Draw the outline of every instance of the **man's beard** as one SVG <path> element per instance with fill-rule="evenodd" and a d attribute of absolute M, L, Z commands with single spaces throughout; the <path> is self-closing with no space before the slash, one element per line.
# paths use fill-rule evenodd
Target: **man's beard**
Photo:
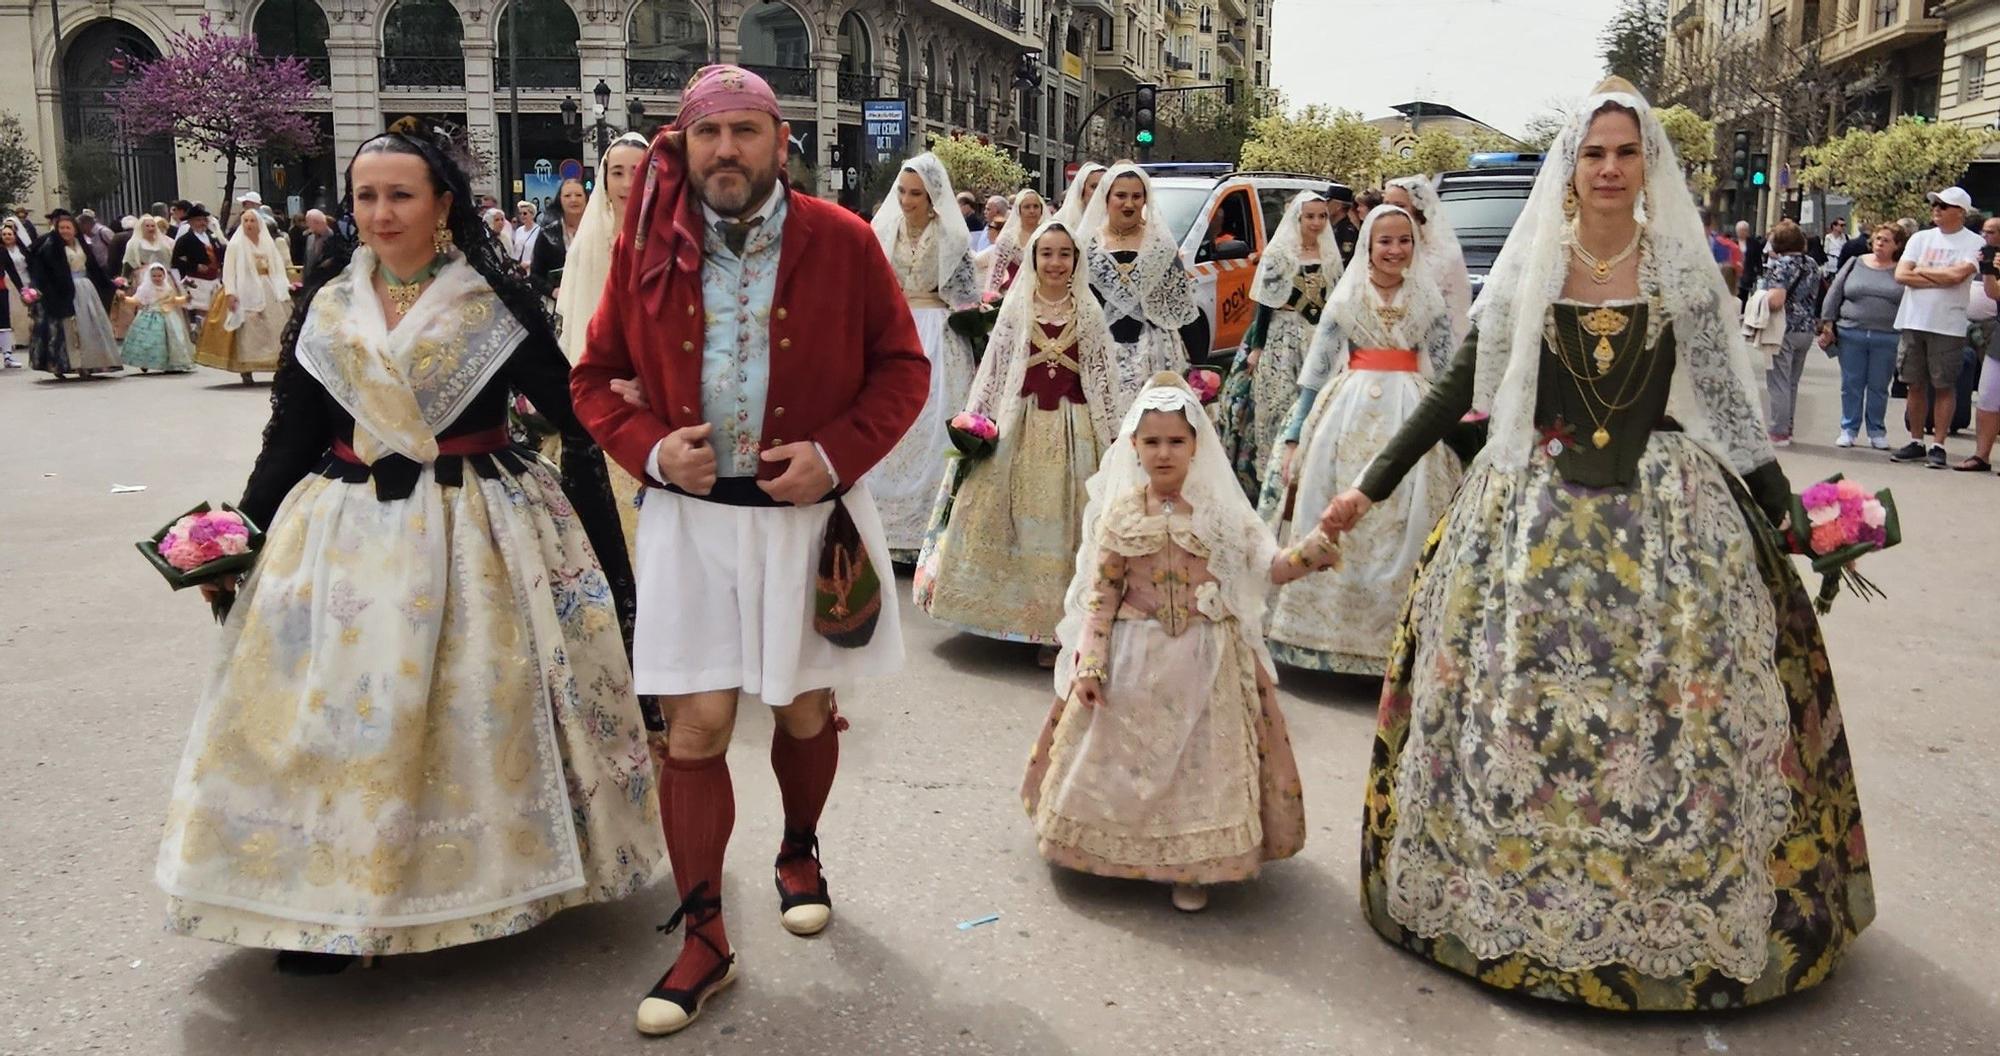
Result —
<path fill-rule="evenodd" d="M 754 206 L 762 203 L 774 189 L 777 181 L 776 166 L 760 172 L 746 165 L 718 166 L 707 173 L 695 173 L 695 189 L 701 200 L 718 214 L 740 218 Z M 719 186 L 716 178 L 724 173 L 734 173 L 743 178 L 744 186 L 741 190 L 735 185 Z"/>

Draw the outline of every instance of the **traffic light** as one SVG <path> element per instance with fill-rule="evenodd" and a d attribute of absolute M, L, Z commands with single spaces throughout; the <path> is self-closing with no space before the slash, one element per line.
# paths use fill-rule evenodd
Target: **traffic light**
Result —
<path fill-rule="evenodd" d="M 1740 185 L 1749 178 L 1749 132 L 1744 130 L 1737 130 L 1734 134 L 1733 165 L 1734 181 Z"/>
<path fill-rule="evenodd" d="M 1042 80 L 1040 57 L 1037 52 L 1030 51 L 1020 54 L 1017 59 L 1013 83 L 1021 90 L 1031 90 L 1039 86 Z"/>
<path fill-rule="evenodd" d="M 1155 131 L 1156 108 L 1158 85 L 1150 83 L 1141 83 L 1135 89 L 1134 112 L 1135 133 L 1134 141 L 1139 147 L 1150 147 L 1155 141 Z"/>
<path fill-rule="evenodd" d="M 1769 154 L 1754 154 L 1751 160 L 1751 176 L 1750 181 L 1753 186 L 1764 187 L 1768 184 Z"/>

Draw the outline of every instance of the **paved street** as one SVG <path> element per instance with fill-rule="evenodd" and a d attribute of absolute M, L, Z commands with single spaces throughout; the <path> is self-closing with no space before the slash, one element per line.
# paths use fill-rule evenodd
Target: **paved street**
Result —
<path fill-rule="evenodd" d="M 2000 851 L 1996 627 L 2000 629 L 2000 480 L 1891 465 L 1879 452 L 1834 450 L 1837 375 L 1831 361 L 1814 356 L 1804 387 L 1801 444 L 1783 456 L 1795 484 L 1839 471 L 1897 489 L 1907 542 L 1869 567 L 1890 598 L 1870 605 L 1844 598 L 1826 624 L 1861 785 L 1880 916 L 1828 986 L 1770 1008 L 1707 1017 L 1614 1017 L 1502 998 L 1387 947 L 1361 921 L 1356 898 L 1359 809 L 1375 708 L 1369 682 L 1287 673 L 1284 699 L 1305 781 L 1311 837 L 1303 855 L 1217 897 L 1205 915 L 1179 916 L 1159 888 L 1054 873 L 1037 858 L 1015 789 L 1050 693 L 1028 650 L 944 633 L 905 607 L 911 647 L 907 672 L 842 698 L 853 726 L 822 834 L 838 919 L 822 938 L 797 940 L 779 929 L 769 870 L 780 814 L 766 756 L 770 718 L 747 706 L 732 757 L 739 804 L 727 891 L 745 976 L 684 1036 L 648 1041 L 632 1031 L 633 1006 L 679 944 L 653 932 L 673 907 L 670 884 L 623 904 L 571 912 L 522 936 L 315 980 L 276 976 L 267 953 L 166 936 L 151 874 L 167 791 L 215 634 L 196 595 L 169 593 L 131 543 L 196 501 L 238 495 L 266 415 L 268 390 L 216 373 L 55 384 L 23 369 L 0 374 L 0 417 L 8 436 L 0 483 L 0 1054 L 641 1053 L 843 1054 L 1021 1053 L 1668 1054 L 1930 1056 L 2000 1052 Z M 1000 920 L 964 931 L 955 924 L 992 913 Z M 146 485 L 144 493 L 110 495 L 113 484 Z"/>

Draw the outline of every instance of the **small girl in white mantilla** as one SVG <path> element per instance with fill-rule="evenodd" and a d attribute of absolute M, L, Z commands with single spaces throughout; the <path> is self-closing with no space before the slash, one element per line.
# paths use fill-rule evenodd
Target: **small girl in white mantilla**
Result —
<path fill-rule="evenodd" d="M 1306 838 L 1301 789 L 1261 625 L 1271 587 L 1338 564 L 1335 546 L 1318 532 L 1283 553 L 1246 498 L 1200 401 L 1178 374 L 1162 373 L 1136 399 L 1089 486 L 1077 572 L 1067 594 L 1055 683 L 1057 702 L 1035 748 L 1022 789 L 1043 857 L 1056 865 L 1099 875 L 1171 883 L 1175 907 L 1193 913 L 1207 904 L 1206 884 L 1250 879 L 1266 862 L 1296 855 Z"/>

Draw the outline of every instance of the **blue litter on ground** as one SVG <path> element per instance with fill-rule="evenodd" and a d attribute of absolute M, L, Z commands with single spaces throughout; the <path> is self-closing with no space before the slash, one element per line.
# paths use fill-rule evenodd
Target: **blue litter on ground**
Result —
<path fill-rule="evenodd" d="M 980 926 L 995 923 L 1001 919 L 998 912 L 984 916 L 959 922 L 956 926 L 958 930 L 965 931 Z"/>

